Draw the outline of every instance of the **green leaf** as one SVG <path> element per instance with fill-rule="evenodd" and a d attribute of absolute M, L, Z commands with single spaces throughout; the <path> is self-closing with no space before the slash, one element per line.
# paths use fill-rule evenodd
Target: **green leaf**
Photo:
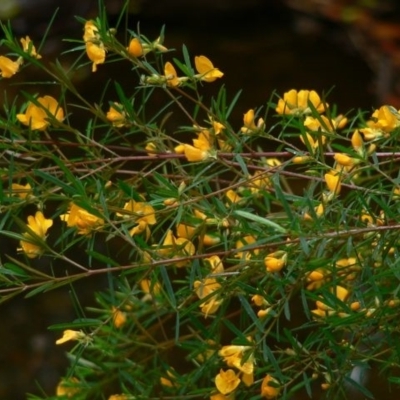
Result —
<path fill-rule="evenodd" d="M 104 322 L 103 320 L 97 319 L 84 318 L 82 319 L 76 319 L 74 322 L 56 324 L 52 325 L 47 328 L 49 330 L 57 330 L 76 329 L 84 328 L 91 327 L 89 328 L 101 326 Z"/>
<path fill-rule="evenodd" d="M 175 293 L 170 280 L 169 277 L 167 270 L 165 266 L 161 266 L 160 265 L 159 270 L 163 279 L 163 281 L 168 297 L 168 298 L 174 309 L 176 309 L 177 304 L 176 302 Z"/>
<path fill-rule="evenodd" d="M 16 276 L 22 278 L 29 278 L 29 276 L 23 268 L 14 264 L 10 263 L 6 263 L 1 267 L 0 268 L 0 275 L 5 275 Z"/>
<path fill-rule="evenodd" d="M 72 196 L 78 194 L 76 189 L 72 186 L 59 179 L 56 177 L 41 170 L 35 170 L 33 171 L 34 175 L 51 183 L 57 187 L 61 188 L 65 193 L 70 195 Z"/>
<path fill-rule="evenodd" d="M 269 227 L 282 233 L 287 233 L 286 229 L 272 221 L 266 218 L 261 217 L 255 214 L 253 214 L 249 212 L 239 210 L 235 210 L 232 215 L 234 215 L 245 218 L 258 223 Z"/>
<path fill-rule="evenodd" d="M 97 260 L 102 262 L 103 263 L 108 266 L 115 267 L 119 266 L 120 265 L 119 263 L 103 254 L 97 252 L 93 250 L 93 251 L 88 250 L 87 253 L 90 257 L 92 257 Z"/>

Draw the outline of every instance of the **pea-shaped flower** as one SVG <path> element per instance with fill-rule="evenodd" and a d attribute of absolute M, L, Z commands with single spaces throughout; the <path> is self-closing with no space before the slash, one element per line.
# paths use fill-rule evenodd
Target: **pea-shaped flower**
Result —
<path fill-rule="evenodd" d="M 51 96 L 45 96 L 37 98 L 35 102 L 29 102 L 26 110 L 24 114 L 17 114 L 17 119 L 23 124 L 30 127 L 33 130 L 38 130 L 43 131 L 50 125 L 52 120 L 56 120 L 60 122 L 64 119 L 64 112 L 57 101 Z"/>

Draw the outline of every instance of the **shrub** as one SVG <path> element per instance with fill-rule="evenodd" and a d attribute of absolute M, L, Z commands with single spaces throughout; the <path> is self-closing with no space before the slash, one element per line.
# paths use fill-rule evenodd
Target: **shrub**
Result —
<path fill-rule="evenodd" d="M 24 68 L 36 67 L 47 76 L 47 90 L 33 93 L 22 85 L 21 96 L 5 101 L 1 141 L 3 161 L 1 187 L 1 235 L 14 244 L 12 249 L 1 250 L 1 301 L 23 294 L 30 296 L 104 275 L 106 284 L 94 294 L 98 306 L 78 310 L 76 319 L 49 328 L 61 331 L 56 344 L 75 343 L 68 353 L 71 365 L 52 398 L 104 399 L 196 398 L 225 399 L 290 398 L 301 389 L 311 395 L 321 387 L 331 399 L 355 388 L 368 398 L 372 395 L 355 373 L 372 364 L 385 371 L 392 383 L 397 384 L 396 369 L 399 365 L 397 340 L 399 207 L 400 191 L 397 144 L 400 130 L 400 113 L 387 104 L 374 111 L 341 114 L 314 90 L 291 90 L 282 95 L 273 93 L 264 106 L 244 112 L 235 106 L 238 96 L 229 99 L 223 86 L 211 100 L 202 95 L 203 85 L 218 85 L 223 76 L 223 66 L 216 66 L 204 55 L 191 56 L 186 46 L 176 53 L 164 46 L 164 31 L 155 40 L 128 29 L 129 42 L 119 40 L 117 29 L 108 27 L 105 13 L 94 20 L 82 21 L 83 41 L 69 41 L 78 58 L 68 69 L 61 60 L 46 61 L 29 38 L 16 39 L 9 26 L 5 25 L 0 66 L 2 78 L 12 80 Z M 93 74 L 110 62 L 129 67 L 132 85 L 124 88 L 114 76 L 105 82 L 102 97 L 94 104 L 81 95 L 72 81 L 75 71 L 90 68 Z M 244 113 L 242 127 L 230 125 L 231 114 Z"/>

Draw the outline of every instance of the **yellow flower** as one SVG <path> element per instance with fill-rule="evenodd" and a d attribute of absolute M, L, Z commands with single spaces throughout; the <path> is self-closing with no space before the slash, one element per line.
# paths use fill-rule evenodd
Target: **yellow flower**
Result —
<path fill-rule="evenodd" d="M 35 216 L 28 216 L 27 220 L 28 222 L 28 228 L 38 237 L 42 240 L 45 240 L 47 231 L 53 224 L 53 221 L 50 219 L 46 219 L 41 211 L 37 211 Z M 22 234 L 28 241 L 21 240 L 20 243 L 22 251 L 30 258 L 34 258 L 41 254 L 43 250 L 39 244 L 34 243 L 37 238 L 32 236 L 30 232 L 26 232 Z"/>
<path fill-rule="evenodd" d="M 324 145 L 326 142 L 326 137 L 323 135 L 318 136 L 315 140 L 313 137 L 314 136 L 309 133 L 307 131 L 305 134 L 306 138 L 305 139 L 303 135 L 300 136 L 300 140 L 305 144 L 310 146 L 312 150 L 313 149 L 316 149 L 321 145 L 319 144 Z"/>
<path fill-rule="evenodd" d="M 69 341 L 81 341 L 87 338 L 86 334 L 81 331 L 69 330 L 70 329 L 63 331 L 63 336 L 55 342 L 58 345 L 65 343 Z"/>
<path fill-rule="evenodd" d="M 131 229 L 130 234 L 133 236 L 141 233 L 145 231 L 146 233 L 146 237 L 148 238 L 150 234 L 150 230 L 149 225 L 154 225 L 156 222 L 155 210 L 151 205 L 145 202 L 137 202 L 133 199 L 125 203 L 123 210 L 126 212 L 122 213 L 117 213 L 117 217 L 118 216 L 131 219 L 132 217 L 136 225 Z"/>
<path fill-rule="evenodd" d="M 314 211 L 316 215 L 318 218 L 322 216 L 324 213 L 325 208 L 323 203 L 320 203 L 318 206 L 314 207 Z M 313 219 L 313 218 L 310 214 L 306 212 L 303 217 L 305 221 L 312 221 Z"/>
<path fill-rule="evenodd" d="M 186 159 L 190 162 L 198 162 L 203 161 L 209 158 L 209 154 L 207 151 L 199 149 L 195 147 L 188 144 L 183 144 L 184 148 L 184 152 Z"/>
<path fill-rule="evenodd" d="M 318 119 L 310 116 L 307 116 L 303 124 L 307 128 L 311 131 L 319 132 L 320 131 L 326 133 L 333 132 L 334 130 L 343 128 L 347 122 L 347 118 L 341 115 L 340 115 L 333 119 L 330 119 L 323 115 L 321 115 Z"/>
<path fill-rule="evenodd" d="M 179 223 L 177 226 L 177 236 L 180 237 L 190 239 L 192 239 L 196 232 L 196 227 L 183 223 Z"/>
<path fill-rule="evenodd" d="M 355 130 L 352 136 L 351 137 L 351 141 L 353 149 L 360 154 L 361 154 L 363 147 L 364 143 L 362 137 L 359 132 L 359 130 Z"/>
<path fill-rule="evenodd" d="M 132 38 L 127 49 L 127 50 L 129 54 L 130 55 L 137 58 L 142 56 L 143 55 L 144 55 L 143 47 L 139 39 L 137 38 Z"/>
<path fill-rule="evenodd" d="M 292 162 L 295 164 L 301 164 L 306 163 L 312 160 L 312 157 L 308 156 L 296 156 L 292 158 Z"/>
<path fill-rule="evenodd" d="M 264 264 L 266 268 L 267 272 L 278 272 L 286 265 L 287 261 L 287 253 L 283 251 L 276 251 L 278 252 L 271 253 L 267 255 L 264 259 Z"/>
<path fill-rule="evenodd" d="M 247 235 L 240 239 L 236 242 L 236 248 L 237 250 L 243 248 L 241 247 L 246 247 L 256 242 L 257 238 L 251 235 Z M 247 260 L 251 258 L 253 254 L 256 255 L 259 253 L 259 249 L 253 249 L 255 250 L 250 250 L 240 251 L 235 254 L 235 257 Z"/>
<path fill-rule="evenodd" d="M 90 213 L 89 212 L 73 203 L 72 203 L 68 212 L 65 214 L 60 215 L 61 220 L 67 223 L 67 227 L 76 227 L 78 231 L 78 234 L 86 235 L 90 235 L 93 231 L 104 225 L 104 220 Z"/>
<path fill-rule="evenodd" d="M 12 195 L 16 195 L 17 196 L 21 199 L 24 199 L 28 197 L 32 192 L 31 187 L 29 183 L 25 185 L 17 184 L 18 183 L 13 183 L 11 186 Z"/>
<path fill-rule="evenodd" d="M 225 195 L 231 204 L 238 203 L 242 200 L 242 197 L 237 194 L 234 190 L 230 189 L 225 193 Z"/>
<path fill-rule="evenodd" d="M 395 129 L 400 126 L 400 121 L 396 115 L 398 111 L 392 112 L 392 107 L 385 105 L 374 111 L 372 115 L 372 119 L 367 122 L 367 128 L 359 129 L 359 130 L 364 136 L 364 140 L 373 140 L 382 137 L 388 137 L 391 132 Z"/>
<path fill-rule="evenodd" d="M 246 374 L 252 374 L 254 370 L 254 358 L 253 354 L 251 354 L 243 360 L 245 354 L 252 350 L 252 346 L 227 345 L 229 346 L 223 346 L 222 349 L 218 352 L 219 356 L 223 357 L 224 361 L 228 367 L 234 367 Z"/>
<path fill-rule="evenodd" d="M 250 387 L 254 382 L 254 374 L 252 373 L 248 374 L 244 373 L 243 372 L 241 378 L 243 383 L 248 387 Z"/>
<path fill-rule="evenodd" d="M 195 247 L 192 242 L 188 239 L 182 237 L 176 238 L 173 234 L 171 230 L 168 230 L 161 248 L 157 249 L 157 254 L 166 258 L 178 258 L 189 257 L 185 260 L 177 261 L 172 264 L 177 267 L 185 267 L 191 262 L 190 258 L 195 252 Z"/>
<path fill-rule="evenodd" d="M 213 132 L 214 130 L 214 135 L 219 135 L 222 131 L 226 129 L 226 127 L 221 123 L 215 120 L 210 116 L 209 115 L 210 123 L 211 121 Z"/>
<path fill-rule="evenodd" d="M 170 62 L 166 62 L 165 66 L 164 67 L 164 73 L 167 81 L 166 82 L 168 86 L 175 87 L 179 86 L 181 82 L 182 81 L 178 78 L 177 73 L 174 67 Z"/>
<path fill-rule="evenodd" d="M 88 21 L 87 20 L 84 26 L 84 33 L 83 37 L 85 43 L 86 42 L 93 40 L 97 40 L 99 37 L 98 33 L 98 29 L 94 22 L 91 20 Z"/>
<path fill-rule="evenodd" d="M 293 89 L 285 93 L 283 99 L 279 99 L 278 104 L 275 111 L 279 114 L 291 114 L 296 115 L 309 114 L 313 111 L 309 108 L 308 102 L 311 102 L 317 111 L 317 112 L 322 113 L 325 111 L 328 106 L 327 104 L 322 102 L 318 94 L 314 91 L 305 90 L 301 90 L 298 92 L 294 89 Z"/>
<path fill-rule="evenodd" d="M 197 71 L 200 75 L 200 79 L 207 82 L 212 82 L 216 80 L 217 78 L 221 78 L 224 74 L 217 68 L 215 68 L 211 61 L 206 57 L 204 56 L 196 56 L 195 59 L 195 66 Z"/>
<path fill-rule="evenodd" d="M 257 294 L 253 296 L 252 297 L 251 299 L 255 305 L 259 307 L 264 307 L 269 305 L 268 301 L 262 296 Z"/>
<path fill-rule="evenodd" d="M 325 303 L 327 301 L 322 298 L 322 301 L 318 300 L 316 302 L 317 309 L 311 310 L 311 311 L 315 316 L 324 317 L 332 315 L 336 313 L 336 311 L 332 307 Z M 346 301 L 349 295 L 349 291 L 345 288 L 341 286 L 336 286 L 332 291 L 334 291 L 335 296 L 342 302 Z"/>
<path fill-rule="evenodd" d="M 279 394 L 280 390 L 279 391 L 279 387 L 275 387 L 280 383 L 270 375 L 266 375 L 266 376 L 263 380 L 261 386 L 261 396 L 267 399 L 272 399 L 276 398 Z M 274 386 L 271 386 L 270 383 L 274 383 Z"/>
<path fill-rule="evenodd" d="M 79 381 L 76 377 L 72 377 L 67 379 L 63 379 L 57 386 L 56 391 L 56 396 L 61 397 L 66 397 L 71 398 L 80 392 L 78 385 Z"/>
<path fill-rule="evenodd" d="M 42 58 L 41 55 L 38 54 L 34 45 L 29 36 L 24 37 L 26 38 L 21 38 L 20 41 L 22 45 L 23 51 L 27 53 L 32 57 L 37 59 L 41 59 Z"/>
<path fill-rule="evenodd" d="M 216 387 L 220 393 L 225 394 L 223 395 L 228 394 L 232 392 L 237 388 L 240 383 L 240 380 L 233 369 L 229 369 L 225 371 L 221 369 L 219 374 L 215 377 L 215 381 Z"/>
<path fill-rule="evenodd" d="M 116 395 L 112 395 L 107 399 L 110 400 L 128 400 L 128 397 L 124 394 L 118 394 Z"/>
<path fill-rule="evenodd" d="M 64 119 L 64 112 L 57 101 L 51 96 L 44 96 L 42 97 L 38 97 L 36 100 L 39 105 L 29 102 L 26 110 L 24 114 L 17 114 L 17 119 L 23 124 L 30 127 L 33 130 L 45 130 L 49 126 L 52 119 L 55 119 L 60 122 Z"/>
<path fill-rule="evenodd" d="M 385 132 L 390 132 L 397 128 L 400 124 L 400 122 L 396 115 L 394 114 L 389 106 L 382 106 L 372 114 L 372 119 L 366 123 L 371 128 L 375 128 L 380 129 Z"/>
<path fill-rule="evenodd" d="M 173 368 L 166 370 L 166 373 L 168 377 L 160 377 L 160 382 L 163 386 L 170 387 L 176 387 L 180 386 L 176 383 L 177 377 L 175 370 Z"/>
<path fill-rule="evenodd" d="M 256 130 L 257 128 L 254 122 L 255 116 L 254 109 L 249 109 L 244 115 L 243 119 L 244 127 L 240 129 L 245 133 L 249 130 Z"/>
<path fill-rule="evenodd" d="M 212 147 L 213 141 L 210 132 L 207 130 L 202 130 L 202 131 L 198 133 L 198 135 L 197 139 L 193 139 L 193 146 L 197 148 L 198 149 L 207 151 L 211 149 Z"/>
<path fill-rule="evenodd" d="M 140 284 L 141 289 L 145 294 L 145 295 L 142 299 L 142 301 L 150 300 L 154 296 L 158 296 L 161 292 L 161 286 L 159 282 L 152 283 L 149 279 L 141 279 Z"/>
<path fill-rule="evenodd" d="M 270 312 L 272 308 L 270 307 L 266 309 L 262 309 L 257 312 L 257 316 L 260 318 L 263 318 L 267 316 Z"/>
<path fill-rule="evenodd" d="M 86 42 L 85 46 L 87 55 L 88 57 L 92 62 L 92 72 L 96 72 L 97 70 L 97 65 L 102 64 L 105 62 L 106 54 L 106 52 L 103 45 L 98 45 L 92 42 Z"/>
<path fill-rule="evenodd" d="M 86 51 L 88 57 L 93 63 L 92 68 L 92 72 L 97 72 L 97 65 L 105 62 L 106 52 L 103 44 L 100 39 L 100 35 L 99 35 L 97 26 L 95 25 L 93 21 L 86 21 L 84 29 L 84 34 L 83 38 L 85 43 Z"/>
<path fill-rule="evenodd" d="M 206 318 L 210 314 L 214 314 L 218 309 L 222 302 L 222 301 L 219 297 L 218 293 L 213 293 L 221 289 L 221 285 L 217 282 L 215 278 L 207 278 L 201 281 L 194 281 L 194 287 L 195 291 L 200 300 L 204 298 L 208 297 L 206 301 L 200 304 L 201 310 L 205 315 Z"/>
<path fill-rule="evenodd" d="M 204 259 L 204 261 L 208 263 L 210 265 L 212 273 L 214 273 L 215 274 L 224 272 L 224 267 L 222 261 L 219 256 L 214 255 L 214 256 L 209 257 Z"/>
<path fill-rule="evenodd" d="M 106 115 L 106 118 L 111 122 L 113 126 L 118 127 L 122 127 L 126 125 L 126 115 L 122 105 L 118 103 L 112 103 L 110 106 L 109 110 Z"/>
<path fill-rule="evenodd" d="M 333 172 L 331 172 L 324 175 L 325 181 L 328 188 L 330 192 L 336 194 L 336 195 L 340 193 L 341 189 L 340 176 L 340 174 Z"/>
<path fill-rule="evenodd" d="M 219 235 L 215 233 L 206 233 L 201 236 L 202 243 L 206 246 L 212 246 L 220 243 L 221 241 L 221 239 Z"/>
<path fill-rule="evenodd" d="M 264 126 L 264 120 L 260 117 L 258 121 L 256 126 L 255 121 L 255 114 L 253 109 L 249 109 L 244 115 L 243 120 L 244 125 L 241 129 L 241 132 L 247 134 L 251 133 L 260 129 Z"/>
<path fill-rule="evenodd" d="M 147 151 L 148 156 L 152 157 L 156 157 L 157 153 L 157 148 L 154 142 L 148 142 L 145 147 L 146 153 Z"/>
<path fill-rule="evenodd" d="M 126 313 L 125 313 L 121 311 L 117 308 L 116 307 L 112 307 L 112 314 L 113 322 L 114 326 L 118 329 L 125 325 L 127 320 Z"/>
<path fill-rule="evenodd" d="M 346 154 L 340 153 L 335 153 L 334 158 L 337 163 L 342 166 L 347 167 L 352 167 L 359 160 L 350 157 Z"/>
<path fill-rule="evenodd" d="M 19 61 L 13 61 L 9 58 L 4 56 L 0 56 L 0 75 L 4 78 L 10 78 L 18 72 L 21 62 Z"/>
<path fill-rule="evenodd" d="M 325 282 L 325 275 L 323 270 L 321 269 L 316 269 L 308 274 L 307 279 L 308 285 L 306 286 L 307 290 L 314 290 L 320 288 Z"/>
<path fill-rule="evenodd" d="M 393 199 L 397 201 L 400 200 L 400 186 L 395 186 L 393 189 Z"/>
<path fill-rule="evenodd" d="M 248 186 L 249 186 L 252 193 L 255 194 L 259 193 L 260 190 L 264 190 L 267 188 L 271 187 L 271 181 L 267 172 L 258 170 L 254 174 L 254 175 L 249 177 L 249 181 Z"/>
<path fill-rule="evenodd" d="M 341 277 L 343 276 L 345 280 L 353 280 L 357 277 L 357 273 L 361 270 L 361 267 L 358 261 L 355 257 L 350 257 L 348 258 L 344 258 L 336 261 L 335 265 L 338 269 L 337 271 L 339 276 Z"/>

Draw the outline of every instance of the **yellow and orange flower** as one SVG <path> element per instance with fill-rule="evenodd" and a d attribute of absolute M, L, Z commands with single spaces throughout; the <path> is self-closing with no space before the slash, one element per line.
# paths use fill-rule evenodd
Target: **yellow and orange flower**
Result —
<path fill-rule="evenodd" d="M 116 307 L 112 307 L 112 318 L 114 326 L 118 329 L 122 327 L 126 324 L 127 320 L 127 317 L 125 312 L 123 312 L 117 308 Z"/>
<path fill-rule="evenodd" d="M 254 368 L 254 356 L 252 352 L 249 356 L 247 353 L 251 352 L 252 348 L 251 346 L 235 345 L 228 345 L 222 347 L 218 354 L 221 356 L 228 367 L 233 367 L 244 373 L 248 375 L 253 374 Z M 248 356 L 245 358 L 244 358 L 246 354 Z"/>
<path fill-rule="evenodd" d="M 367 127 L 358 130 L 364 135 L 364 140 L 373 140 L 382 137 L 388 137 L 393 130 L 400 126 L 400 120 L 397 116 L 397 111 L 392 109 L 390 106 L 385 105 L 374 111 L 371 119 L 367 123 Z"/>
<path fill-rule="evenodd" d="M 278 252 L 271 253 L 267 255 L 264 259 L 264 262 L 267 272 L 279 272 L 285 265 L 286 267 L 287 259 L 287 253 L 283 251 L 276 251 Z"/>
<path fill-rule="evenodd" d="M 279 382 L 274 378 L 270 375 L 266 375 L 262 382 L 261 387 L 261 397 L 268 399 L 272 399 L 276 398 L 279 394 L 280 390 L 278 386 Z M 269 384 L 273 382 L 273 386 Z"/>
<path fill-rule="evenodd" d="M 0 74 L 2 78 L 10 78 L 18 72 L 21 64 L 21 60 L 13 61 L 9 58 L 5 56 L 0 56 Z"/>
<path fill-rule="evenodd" d="M 60 122 L 64 119 L 64 112 L 57 101 L 51 96 L 45 96 L 37 98 L 35 103 L 29 102 L 26 110 L 24 114 L 17 114 L 17 119 L 23 124 L 30 127 L 33 130 L 38 130 L 42 131 L 46 129 L 51 123 L 54 119 Z"/>
<path fill-rule="evenodd" d="M 17 183 L 13 183 L 11 186 L 11 191 L 12 195 L 14 195 L 20 198 L 21 199 L 25 199 L 31 195 L 32 191 L 32 189 L 29 183 L 25 185 L 22 185 Z"/>
<path fill-rule="evenodd" d="M 112 395 L 107 399 L 110 400 L 128 400 L 128 396 L 124 394 L 114 394 L 116 395 Z"/>
<path fill-rule="evenodd" d="M 243 119 L 243 127 L 241 128 L 241 132 L 245 134 L 250 134 L 257 131 L 258 130 L 262 129 L 265 125 L 263 118 L 259 118 L 256 126 L 255 119 L 255 114 L 254 109 L 250 109 L 244 114 Z"/>
<path fill-rule="evenodd" d="M 307 116 L 303 124 L 309 130 L 314 132 L 318 132 L 329 133 L 342 128 L 347 124 L 347 118 L 342 115 L 338 115 L 336 118 L 330 119 L 322 114 L 318 119 L 311 116 Z"/>
<path fill-rule="evenodd" d="M 55 342 L 58 345 L 65 343 L 69 341 L 83 341 L 87 339 L 87 335 L 83 332 L 68 329 L 63 332 L 63 336 Z"/>
<path fill-rule="evenodd" d="M 37 211 L 34 216 L 28 216 L 27 220 L 28 222 L 28 228 L 34 233 L 35 237 L 34 238 L 30 232 L 23 233 L 23 237 L 28 240 L 20 240 L 21 249 L 29 258 L 34 258 L 42 254 L 43 250 L 42 246 L 39 240 L 45 241 L 47 231 L 53 224 L 53 220 L 49 219 L 46 219 L 41 211 Z"/>
<path fill-rule="evenodd" d="M 132 38 L 129 43 L 127 50 L 129 54 L 130 55 L 137 58 L 142 56 L 145 54 L 144 51 L 143 46 L 141 42 L 138 38 Z"/>
<path fill-rule="evenodd" d="M 339 173 L 335 171 L 331 171 L 331 172 L 325 174 L 324 177 L 327 186 L 329 191 L 334 194 L 337 195 L 340 193 L 341 189 L 341 177 Z"/>
<path fill-rule="evenodd" d="M 257 239 L 255 236 L 249 235 L 247 235 L 237 240 L 236 245 L 236 249 L 238 250 L 244 247 L 246 247 L 256 243 Z M 259 253 L 259 249 L 255 249 L 253 250 L 248 250 L 240 251 L 235 254 L 235 257 L 242 259 L 249 260 L 253 255 L 257 255 Z"/>
<path fill-rule="evenodd" d="M 206 298 L 208 299 L 200 304 L 201 310 L 205 315 L 206 318 L 210 314 L 214 314 L 218 309 L 222 303 L 222 299 L 220 298 L 219 293 L 213 293 L 215 292 L 219 292 L 222 288 L 215 278 L 207 278 L 201 281 L 194 281 L 194 287 L 195 291 L 200 300 Z"/>
<path fill-rule="evenodd" d="M 85 235 L 90 235 L 94 231 L 98 229 L 104 225 L 104 220 L 90 213 L 84 209 L 73 203 L 71 203 L 70 207 L 67 213 L 60 215 L 61 220 L 67 223 L 67 227 L 76 227 L 78 231 L 78 234 Z"/>
<path fill-rule="evenodd" d="M 297 115 L 310 114 L 312 111 L 309 105 L 309 101 L 314 107 L 318 113 L 323 113 L 328 106 L 326 103 L 322 102 L 319 95 L 315 91 L 303 90 L 298 91 L 294 89 L 284 93 L 283 99 L 279 99 L 276 109 L 277 114 L 288 114 Z"/>
<path fill-rule="evenodd" d="M 106 51 L 103 43 L 100 37 L 98 28 L 93 21 L 86 21 L 84 28 L 84 33 L 83 38 L 85 43 L 86 51 L 88 57 L 92 62 L 92 72 L 97 72 L 97 65 L 105 63 Z"/>
<path fill-rule="evenodd" d="M 111 104 L 109 109 L 106 115 L 107 120 L 111 122 L 113 126 L 117 127 L 121 127 L 126 126 L 127 122 L 126 118 L 126 114 L 121 104 L 115 102 Z"/>
<path fill-rule="evenodd" d="M 170 62 L 166 62 L 165 66 L 164 67 L 164 72 L 166 80 L 167 86 L 174 87 L 178 87 L 181 83 L 181 79 L 179 79 L 175 68 Z"/>
<path fill-rule="evenodd" d="M 79 380 L 74 377 L 70 377 L 72 378 L 64 379 L 57 385 L 56 390 L 56 396 L 59 397 L 68 398 L 72 398 L 79 393 L 80 390 L 78 386 Z"/>
<path fill-rule="evenodd" d="M 195 253 L 195 247 L 192 242 L 188 239 L 183 237 L 176 238 L 173 234 L 171 230 L 168 230 L 164 240 L 162 246 L 156 250 L 157 254 L 162 257 L 167 259 L 171 259 L 184 258 L 171 264 L 177 267 L 184 267 L 191 263 L 190 257 Z"/>
<path fill-rule="evenodd" d="M 156 222 L 155 210 L 151 205 L 145 202 L 137 202 L 131 198 L 123 207 L 124 213 L 117 213 L 117 216 L 122 217 L 128 219 L 133 219 L 136 225 L 129 231 L 132 236 L 145 232 L 146 234 L 146 238 L 148 239 L 150 235 L 150 230 L 149 225 L 154 225 Z"/>
<path fill-rule="evenodd" d="M 221 369 L 219 374 L 215 377 L 215 381 L 216 387 L 221 394 L 225 395 L 230 393 L 234 391 L 239 385 L 241 381 L 239 377 L 237 375 L 234 370 L 230 369 L 229 369 L 225 371 Z"/>
<path fill-rule="evenodd" d="M 195 65 L 196 69 L 199 74 L 200 81 L 201 80 L 207 82 L 212 82 L 219 78 L 220 78 L 224 75 L 219 69 L 214 67 L 213 63 L 206 57 L 202 55 L 200 56 L 196 56 L 195 59 Z"/>
<path fill-rule="evenodd" d="M 41 59 L 42 58 L 40 54 L 38 54 L 34 45 L 29 36 L 24 37 L 26 38 L 21 38 L 20 41 L 24 52 L 29 54 L 32 57 L 37 59 Z"/>

